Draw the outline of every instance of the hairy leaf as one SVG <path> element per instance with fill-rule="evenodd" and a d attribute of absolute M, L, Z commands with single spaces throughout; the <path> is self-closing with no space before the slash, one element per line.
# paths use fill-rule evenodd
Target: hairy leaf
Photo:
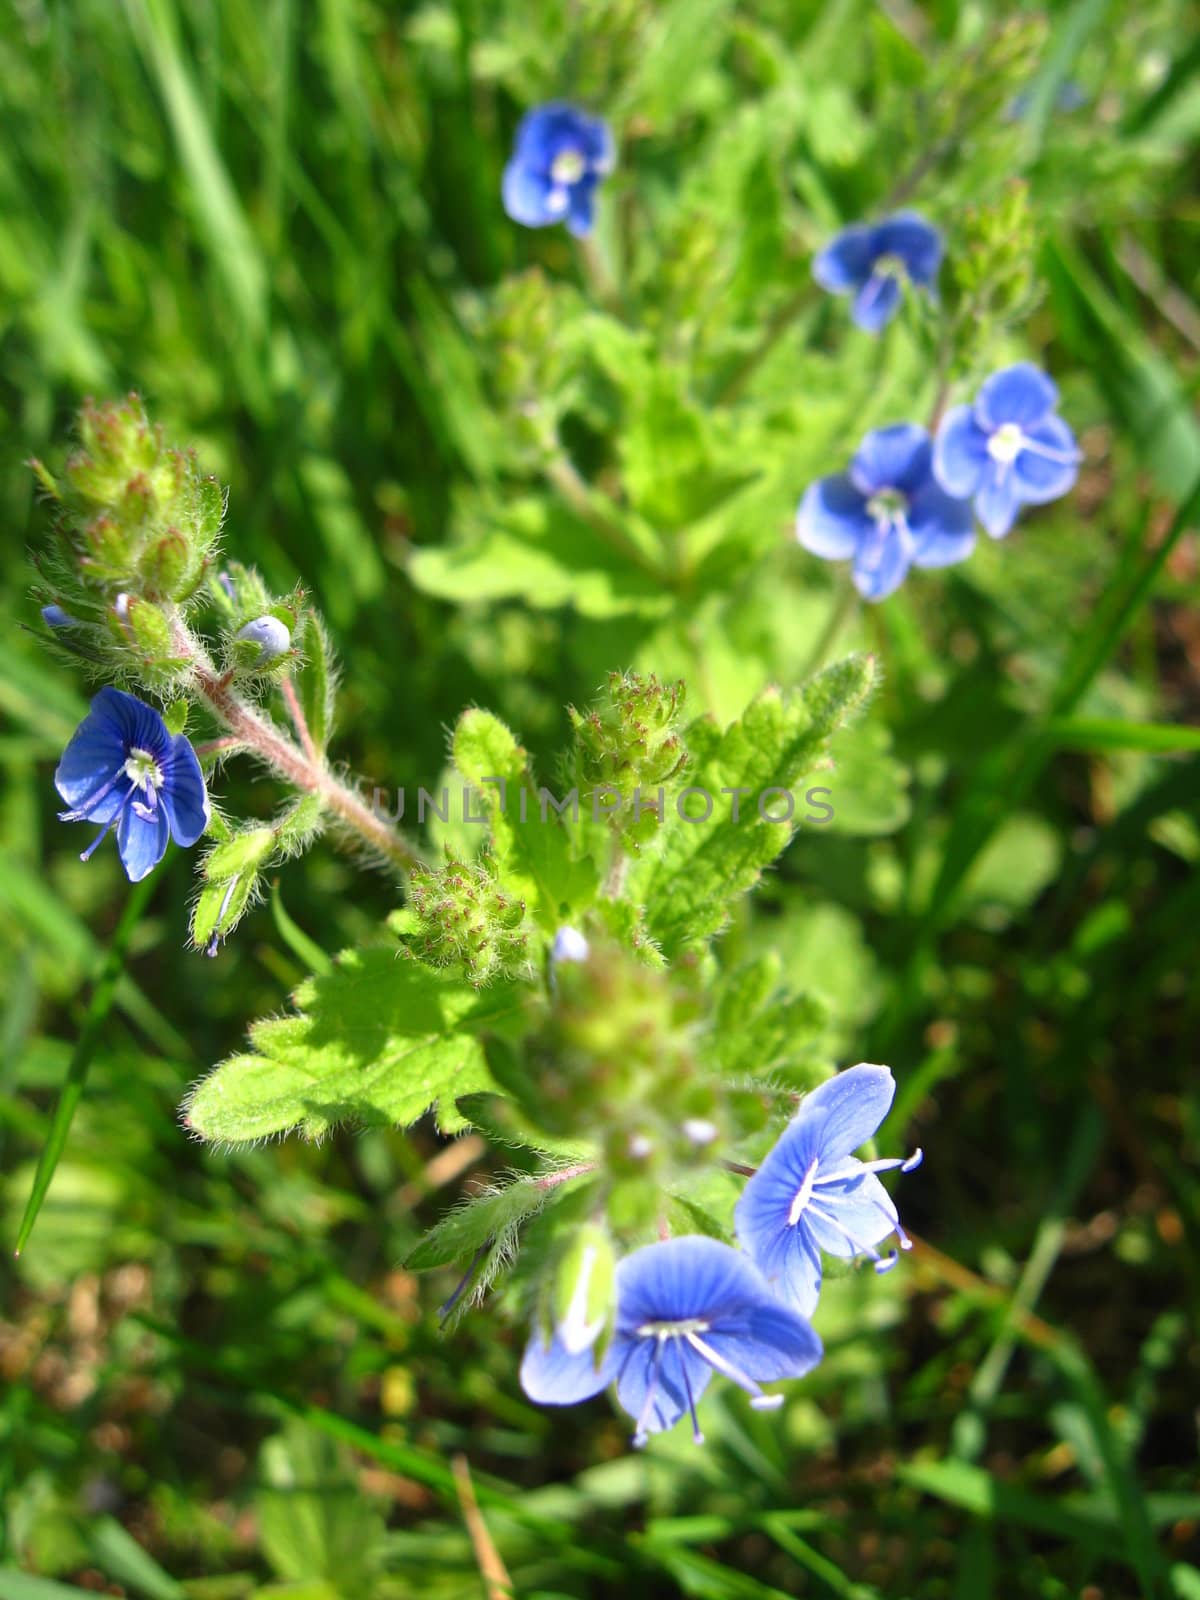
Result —
<path fill-rule="evenodd" d="M 519 1005 L 511 985 L 496 986 L 483 998 L 465 982 L 403 958 L 394 944 L 342 953 L 331 973 L 306 980 L 296 993 L 297 1014 L 257 1023 L 250 1032 L 253 1051 L 229 1058 L 195 1086 L 185 1107 L 186 1126 L 203 1139 L 240 1144 L 296 1128 L 316 1139 L 341 1122 L 411 1124 L 435 1106 L 441 1127 L 448 1132 L 464 1125 L 455 1103 L 460 1096 L 495 1088 L 477 1034 L 515 1015 Z"/>
<path fill-rule="evenodd" d="M 755 884 L 763 869 L 783 851 L 792 836 L 792 822 L 767 820 L 786 813 L 785 791 L 790 791 L 827 756 L 830 736 L 867 701 L 878 675 L 874 657 L 854 656 L 832 666 L 790 696 L 770 687 L 751 704 L 741 719 L 721 733 L 710 720 L 690 727 L 686 739 L 693 756 L 688 782 L 711 799 L 711 811 L 705 820 L 683 820 L 675 796 L 668 797 L 659 853 L 637 865 L 634 894 L 646 901 L 648 927 L 668 954 L 720 930 L 735 899 Z M 698 795 L 687 805 L 697 816 L 702 814 L 705 801 Z M 740 790 L 738 822 L 731 821 L 734 788 Z"/>

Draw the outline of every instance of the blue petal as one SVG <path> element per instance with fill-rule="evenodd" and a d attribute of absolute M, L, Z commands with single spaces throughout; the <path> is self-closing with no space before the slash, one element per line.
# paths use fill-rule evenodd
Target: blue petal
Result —
<path fill-rule="evenodd" d="M 136 883 L 145 877 L 164 856 L 169 837 L 169 826 L 165 809 L 159 804 L 152 819 L 143 818 L 134 810 L 132 802 L 123 812 L 117 826 L 117 840 L 118 850 L 129 880 Z"/>
<path fill-rule="evenodd" d="M 659 1341 L 652 1337 L 645 1337 L 628 1343 L 617 1384 L 617 1396 L 622 1407 L 637 1421 L 644 1419 L 646 1432 L 660 1432 L 671 1428 L 688 1408 L 687 1390 L 684 1379 L 685 1369 L 694 1402 L 698 1402 L 710 1379 L 712 1370 L 692 1349 L 676 1337 L 665 1340 L 656 1364 L 656 1350 Z M 652 1383 L 654 1387 L 654 1398 L 649 1410 L 645 1412 L 647 1396 Z"/>
<path fill-rule="evenodd" d="M 885 489 L 897 489 L 907 494 L 915 493 L 928 479 L 931 460 L 931 446 L 928 432 L 917 424 L 901 423 L 874 430 L 865 435 L 850 465 L 850 475 L 856 487 L 867 497 Z"/>
<path fill-rule="evenodd" d="M 130 694 L 107 686 L 92 701 L 92 712 L 98 711 L 120 730 L 127 753 L 134 748 L 148 752 L 161 766 L 170 755 L 171 737 L 161 716 L 155 709 Z"/>
<path fill-rule="evenodd" d="M 887 597 L 899 587 L 907 574 L 911 557 L 911 545 L 898 526 L 891 525 L 877 531 L 860 545 L 852 567 L 852 579 L 859 593 L 868 601 L 877 602 Z"/>
<path fill-rule="evenodd" d="M 525 1350 L 520 1369 L 520 1379 L 523 1390 L 529 1398 L 540 1404 L 567 1405 L 582 1402 L 596 1395 L 611 1382 L 616 1370 L 618 1340 L 614 1340 L 597 1371 L 592 1348 L 573 1356 L 567 1352 L 556 1335 L 546 1344 L 540 1329 L 535 1329 Z"/>
<path fill-rule="evenodd" d="M 815 555 L 831 560 L 848 559 L 854 555 L 860 541 L 872 531 L 874 525 L 866 510 L 866 499 L 845 473 L 821 479 L 808 487 L 801 501 L 796 517 L 796 536 L 800 544 Z"/>
<path fill-rule="evenodd" d="M 788 1223 L 791 1205 L 803 1179 L 803 1170 L 796 1176 L 789 1171 L 790 1160 L 775 1159 L 780 1145 L 748 1182 L 735 1208 L 735 1228 L 741 1244 L 775 1292 L 804 1316 L 810 1316 L 818 1301 L 822 1279 L 822 1266 L 819 1252 L 801 1229 Z"/>
<path fill-rule="evenodd" d="M 1059 417 L 1052 415 L 1026 432 L 1026 437 L 1034 448 L 1026 448 L 1019 452 L 1013 465 L 1019 484 L 1020 498 L 1026 502 L 1040 504 L 1053 500 L 1068 492 L 1074 483 L 1078 472 L 1078 449 L 1072 431 Z"/>
<path fill-rule="evenodd" d="M 888 273 L 873 273 L 856 293 L 851 313 L 852 319 L 859 328 L 876 335 L 891 319 L 899 307 L 902 297 L 902 287 L 898 278 Z"/>
<path fill-rule="evenodd" d="M 1020 484 L 1013 467 L 992 463 L 985 474 L 974 502 L 976 513 L 989 535 L 995 538 L 1003 537 L 1011 530 L 1021 503 Z"/>
<path fill-rule="evenodd" d="M 643 1247 L 621 1260 L 617 1267 L 616 1284 L 619 1329 L 627 1335 L 647 1323 L 701 1318 L 710 1321 L 723 1312 L 760 1298 L 764 1288 L 760 1275 L 749 1261 L 730 1246 L 708 1237 L 684 1236 Z"/>
<path fill-rule="evenodd" d="M 972 508 L 969 500 L 951 497 L 932 478 L 911 500 L 908 512 L 908 523 L 913 539 L 912 561 L 917 567 L 925 569 L 952 565 L 966 558 L 974 548 L 975 540 Z"/>
<path fill-rule="evenodd" d="M 858 1246 L 875 1246 L 895 1230 L 899 1218 L 894 1203 L 875 1175 L 864 1170 L 854 1181 L 818 1190 L 813 1204 L 806 1208 L 800 1225 L 808 1229 L 814 1242 L 827 1254 L 845 1259 L 860 1253 Z M 831 1226 L 828 1216 L 834 1217 L 838 1227 Z"/>
<path fill-rule="evenodd" d="M 505 169 L 502 187 L 502 200 L 505 212 L 514 221 L 528 227 L 541 227 L 562 221 L 566 208 L 566 191 L 552 184 L 549 178 L 534 172 L 515 158 Z"/>
<path fill-rule="evenodd" d="M 981 427 L 990 434 L 1006 423 L 1015 423 L 1026 431 L 1040 423 L 1058 404 L 1058 391 L 1051 379 L 1032 363 L 1022 362 L 1001 370 L 987 379 L 977 394 L 974 405 L 975 415 Z"/>
<path fill-rule="evenodd" d="M 164 782 L 159 796 L 160 802 L 166 809 L 172 835 L 179 846 L 189 847 L 199 839 L 207 827 L 211 813 L 204 779 L 199 762 L 191 745 L 183 734 L 174 737 L 170 758 L 163 765 Z"/>
<path fill-rule="evenodd" d="M 916 212 L 904 212 L 886 219 L 875 228 L 873 242 L 876 255 L 891 254 L 901 259 L 911 280 L 920 287 L 929 287 L 935 282 L 944 252 L 943 238 L 939 230 Z"/>
<path fill-rule="evenodd" d="M 55 773 L 55 785 L 61 797 L 72 810 L 83 809 L 90 798 L 104 788 L 121 770 L 126 759 L 125 746 L 119 730 L 110 717 L 93 710 L 78 727 L 65 749 Z M 129 782 L 118 781 L 94 808 L 88 808 L 89 819 L 101 825 L 110 822 L 120 809 L 129 790 Z"/>
<path fill-rule="evenodd" d="M 723 1357 L 757 1382 L 801 1377 L 817 1365 L 823 1354 L 823 1345 L 806 1318 L 786 1305 L 765 1298 L 739 1319 L 714 1326 L 702 1337 Z"/>
<path fill-rule="evenodd" d="M 965 405 L 952 408 L 943 419 L 935 441 L 933 457 L 933 471 L 938 481 L 948 493 L 957 497 L 968 498 L 976 493 L 989 462 L 987 433 L 979 426 L 971 407 Z"/>
<path fill-rule="evenodd" d="M 809 1094 L 802 1103 L 799 1117 L 820 1118 L 819 1148 L 821 1163 L 826 1166 L 844 1159 L 872 1138 L 889 1110 L 895 1093 L 895 1083 L 888 1066 L 861 1063 L 838 1073 Z"/>
<path fill-rule="evenodd" d="M 830 292 L 839 294 L 860 288 L 870 276 L 875 256 L 872 240 L 873 230 L 866 225 L 853 225 L 843 230 L 815 256 L 812 265 L 813 276 L 820 286 Z"/>
<path fill-rule="evenodd" d="M 613 148 L 611 135 L 605 123 L 567 103 L 552 102 L 527 112 L 518 127 L 514 143 L 514 159 L 547 179 L 556 157 L 566 152 L 578 152 L 589 167 L 603 170 L 613 162 Z"/>
<path fill-rule="evenodd" d="M 585 237 L 592 229 L 594 209 L 594 197 L 597 181 L 593 176 L 588 175 L 570 187 L 567 220 L 568 231 L 575 237 Z"/>

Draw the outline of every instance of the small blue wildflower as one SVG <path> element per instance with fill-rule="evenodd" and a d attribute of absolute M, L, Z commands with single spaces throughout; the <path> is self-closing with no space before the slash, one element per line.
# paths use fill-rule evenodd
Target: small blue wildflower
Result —
<path fill-rule="evenodd" d="M 565 221 L 570 232 L 581 237 L 591 231 L 595 190 L 600 180 L 612 169 L 614 155 L 611 134 L 605 123 L 568 104 L 555 102 L 531 110 L 518 126 L 513 154 L 504 172 L 502 194 L 504 209 L 512 220 L 529 227 L 541 227 Z"/>
<path fill-rule="evenodd" d="M 91 821 L 102 829 L 80 858 L 86 861 L 115 824 L 119 852 L 129 880 L 137 883 L 162 859 L 169 837 L 185 848 L 195 843 L 207 827 L 210 811 L 204 779 L 196 756 L 185 735 L 171 735 L 158 711 L 128 694 L 108 686 L 93 698 L 89 712 L 70 740 L 55 773 L 55 785 L 70 809 L 59 814 L 63 821 Z"/>
<path fill-rule="evenodd" d="M 994 539 L 1008 534 L 1022 505 L 1046 503 L 1067 493 L 1075 481 L 1081 456 L 1071 429 L 1055 414 L 1059 393 L 1053 381 L 1032 363 L 1022 362 L 995 373 L 982 384 L 973 404 L 952 408 L 943 420 L 935 442 L 933 466 L 938 481 L 948 493 L 972 499 L 980 521 Z"/>
<path fill-rule="evenodd" d="M 860 1162 L 851 1153 L 872 1137 L 890 1107 L 896 1087 L 888 1067 L 861 1064 L 841 1072 L 807 1096 L 797 1114 L 745 1188 L 734 1210 L 737 1239 L 781 1297 L 807 1317 L 817 1305 L 822 1279 L 822 1253 L 843 1258 L 867 1255 L 881 1272 L 896 1264 L 897 1253 L 881 1259 L 874 1246 L 894 1232 L 902 1249 L 910 1248 L 892 1201 L 874 1174 L 891 1169 L 911 1170 L 923 1159 L 919 1149 L 909 1159 Z"/>
<path fill-rule="evenodd" d="M 905 281 L 933 293 L 945 247 L 939 230 L 915 212 L 902 212 L 873 225 L 855 224 L 844 229 L 814 257 L 812 271 L 819 285 L 833 294 L 854 294 L 851 316 L 860 329 L 878 334 L 898 311 Z"/>
<path fill-rule="evenodd" d="M 899 588 L 910 566 L 937 568 L 960 562 L 971 553 L 975 539 L 969 502 L 951 497 L 932 475 L 932 444 L 926 430 L 915 424 L 897 424 L 867 433 L 847 472 L 818 480 L 804 494 L 797 513 L 796 536 L 805 549 L 828 560 L 851 560 L 854 585 L 865 599 L 878 602 Z"/>
<path fill-rule="evenodd" d="M 803 1376 L 821 1360 L 823 1345 L 805 1318 L 779 1302 L 752 1261 L 729 1246 L 711 1238 L 688 1236 L 646 1246 L 620 1261 L 616 1273 L 617 1312 L 613 1338 L 598 1368 L 591 1351 L 570 1355 L 557 1333 L 548 1341 L 535 1329 L 522 1361 L 521 1382 L 528 1397 L 542 1404 L 568 1405 L 587 1400 L 615 1380 L 619 1404 L 637 1421 L 633 1444 L 643 1446 L 649 1434 L 671 1428 L 686 1411 L 691 1415 L 694 1441 L 703 1442 L 695 1407 L 714 1371 L 729 1378 L 749 1393 L 756 1409 L 775 1409 L 783 1397 L 764 1395 L 760 1383 Z"/>
<path fill-rule="evenodd" d="M 55 603 L 41 607 L 41 616 L 44 623 L 52 629 L 68 628 L 76 625 L 77 619 L 72 616 L 62 607 Z"/>

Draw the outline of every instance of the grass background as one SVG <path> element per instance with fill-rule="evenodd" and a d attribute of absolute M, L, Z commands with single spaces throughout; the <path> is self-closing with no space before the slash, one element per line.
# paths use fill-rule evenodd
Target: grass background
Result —
<path fill-rule="evenodd" d="M 944 214 L 1015 170 L 1031 185 L 1042 290 L 1027 345 L 1054 370 L 1089 457 L 1076 494 L 955 573 L 920 582 L 851 630 L 883 651 L 890 675 L 881 713 L 912 773 L 910 817 L 888 838 L 800 841 L 727 944 L 734 953 L 770 944 L 840 1007 L 842 1060 L 889 1059 L 902 1086 L 888 1136 L 928 1148 L 903 1210 L 922 1246 L 889 1280 L 846 1279 L 821 1309 L 829 1359 L 772 1419 L 727 1396 L 705 1402 L 706 1449 L 674 1435 L 637 1457 L 603 1401 L 561 1416 L 528 1406 L 515 1381 L 520 1335 L 486 1310 L 443 1340 L 435 1316 L 447 1284 L 414 1279 L 398 1263 L 464 1180 L 427 1129 L 217 1155 L 188 1144 L 175 1118 L 184 1087 L 283 1001 L 305 968 L 304 934 L 329 951 L 356 940 L 389 905 L 389 893 L 325 848 L 293 870 L 217 963 L 183 950 L 188 874 L 178 860 L 155 879 L 63 1159 L 26 1253 L 0 1266 L 0 1600 L 58 1600 L 78 1588 L 151 1597 L 478 1595 L 482 1579 L 452 1465 L 465 1453 L 490 1534 L 521 1595 L 1200 1596 L 1197 1486 L 1197 957 L 1200 766 L 1196 388 L 1200 327 L 1195 159 L 1200 107 L 1194 15 L 1165 0 L 1137 11 L 1089 0 L 1052 8 L 1020 124 L 990 112 L 1006 143 L 938 136 L 938 110 L 1002 7 L 609 0 L 592 8 L 509 0 L 399 6 L 347 0 L 6 0 L 0 12 L 0 468 L 7 628 L 0 640 L 0 1190 L 5 1240 L 14 1235 L 95 976 L 128 894 L 112 851 L 83 867 L 54 819 L 53 762 L 86 703 L 83 687 L 39 649 L 25 551 L 45 530 L 23 460 L 58 448 L 80 397 L 134 387 L 232 488 L 228 544 L 279 587 L 310 583 L 346 662 L 339 752 L 389 785 L 431 783 L 444 761 L 444 727 L 467 702 L 491 704 L 545 754 L 605 668 L 633 663 L 689 672 L 702 702 L 727 696 L 745 614 L 684 596 L 664 623 L 505 600 L 443 603 L 410 581 L 412 549 L 458 539 L 463 499 L 500 478 L 488 432 L 490 356 L 475 315 L 496 285 L 533 262 L 567 282 L 580 270 L 564 238 L 515 230 L 497 204 L 512 128 L 526 105 L 576 86 L 614 113 L 624 154 L 614 196 L 643 279 L 704 284 L 725 245 L 702 227 L 670 232 L 672 194 L 714 185 L 731 130 L 790 105 L 779 141 L 783 280 L 750 284 L 727 349 L 745 353 L 804 276 L 812 243 L 915 175 L 914 201 Z M 876 390 L 910 382 L 902 344 L 887 382 L 844 329 L 787 323 L 749 394 L 796 391 L 794 493 L 854 442 Z M 775 599 L 764 671 L 786 672 L 829 600 L 826 577 L 781 547 L 762 557 Z M 669 346 L 675 290 L 654 331 Z M 266 809 L 249 780 L 229 797 Z M 1086 103 L 1059 109 L 1069 79 Z"/>

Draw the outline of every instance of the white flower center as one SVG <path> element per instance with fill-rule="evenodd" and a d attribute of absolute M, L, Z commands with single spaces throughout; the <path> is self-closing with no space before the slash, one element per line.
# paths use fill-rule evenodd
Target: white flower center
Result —
<path fill-rule="evenodd" d="M 901 279 L 907 277 L 907 269 L 903 258 L 894 253 L 885 253 L 876 258 L 872 268 L 873 274 L 879 277 Z"/>
<path fill-rule="evenodd" d="M 574 149 L 567 149 L 558 154 L 551 165 L 550 174 L 553 183 L 557 185 L 569 186 L 578 182 L 585 175 L 586 163 L 582 153 Z"/>
<path fill-rule="evenodd" d="M 1019 424 L 1010 422 L 1002 425 L 989 436 L 987 448 L 989 454 L 994 461 L 1002 465 L 1011 465 L 1025 445 L 1025 439 Z"/>
<path fill-rule="evenodd" d="M 908 498 L 901 491 L 889 488 L 878 491 L 867 502 L 867 512 L 881 530 L 885 530 L 906 514 L 908 507 Z"/>
<path fill-rule="evenodd" d="M 710 1325 L 705 1319 L 693 1319 L 652 1321 L 639 1326 L 636 1331 L 638 1337 L 645 1338 L 653 1337 L 663 1340 L 673 1337 L 686 1337 L 690 1335 L 707 1332 Z"/>
<path fill-rule="evenodd" d="M 155 759 L 148 751 L 136 747 L 131 750 L 124 764 L 124 773 L 137 788 L 157 791 L 162 785 L 164 780 L 162 772 Z"/>
<path fill-rule="evenodd" d="M 797 1225 L 801 1215 L 810 1203 L 816 1183 L 820 1159 L 814 1158 L 804 1174 L 801 1185 L 794 1198 L 788 1216 L 788 1224 L 793 1227 Z"/>

